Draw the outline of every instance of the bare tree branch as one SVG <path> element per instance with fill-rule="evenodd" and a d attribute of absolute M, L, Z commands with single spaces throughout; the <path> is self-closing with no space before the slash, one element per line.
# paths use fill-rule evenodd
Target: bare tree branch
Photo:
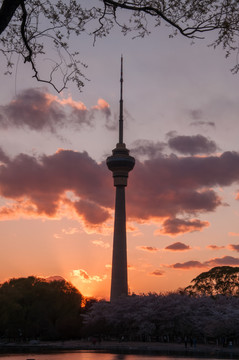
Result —
<path fill-rule="evenodd" d="M 93 36 L 93 45 L 97 38 L 108 36 L 114 26 L 119 26 L 123 34 L 133 33 L 133 37 L 143 37 L 149 34 L 152 26 L 158 27 L 164 23 L 171 28 L 170 37 L 180 34 L 185 37 L 193 39 L 202 39 L 205 33 L 215 31 L 214 41 L 210 44 L 214 47 L 222 46 L 225 51 L 227 57 L 234 51 L 239 51 L 239 2 L 234 0 L 133 0 L 96 0 L 89 2 L 81 0 L 0 0 L 1 5 L 0 12 L 0 53 L 4 54 L 9 74 L 14 63 L 14 54 L 22 55 L 25 62 L 31 63 L 35 79 L 51 84 L 57 92 L 63 90 L 69 81 L 75 82 L 78 88 L 82 89 L 84 77 L 79 67 L 86 67 L 79 59 L 77 52 L 71 49 L 71 37 L 86 34 Z M 44 55 L 50 51 L 54 50 L 58 58 L 50 59 L 48 75 L 40 75 L 42 69 L 38 67 L 39 60 L 45 60 Z M 239 71 L 239 66 L 237 62 L 233 69 L 234 73 Z M 60 86 L 54 82 L 59 82 L 58 72 L 62 80 Z M 48 77 L 50 80 L 41 80 Z"/>
<path fill-rule="evenodd" d="M 24 0 L 21 0 L 20 3 L 22 11 L 22 16 L 21 31 L 21 35 L 25 46 L 28 52 L 28 56 L 24 56 L 24 62 L 30 62 L 34 73 L 33 78 L 34 76 L 37 80 L 37 81 L 49 84 L 59 93 L 64 89 L 66 88 L 66 80 L 64 80 L 63 85 L 59 90 L 52 81 L 52 76 L 53 72 L 61 65 L 56 64 L 56 65 L 53 69 L 50 74 L 50 80 L 45 80 L 40 77 L 36 68 L 35 64 L 33 60 L 33 52 L 26 37 L 25 28 L 26 27 L 27 13 L 25 5 Z"/>
<path fill-rule="evenodd" d="M 161 17 L 164 21 L 177 29 L 183 35 L 188 37 L 187 33 L 184 32 L 186 31 L 182 28 L 176 23 L 171 20 L 158 8 L 156 8 L 152 6 L 138 6 L 131 3 L 127 1 L 120 3 L 119 1 L 109 0 L 103 0 L 104 4 L 109 6 L 113 6 L 115 12 L 117 8 L 125 9 L 130 10 L 146 13 L 152 16 L 157 16 Z"/>

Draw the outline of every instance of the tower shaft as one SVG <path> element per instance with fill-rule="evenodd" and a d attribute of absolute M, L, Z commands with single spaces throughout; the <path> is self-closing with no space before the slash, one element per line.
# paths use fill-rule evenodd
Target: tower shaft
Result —
<path fill-rule="evenodd" d="M 123 60 L 121 56 L 121 67 L 120 90 L 120 103 L 119 126 L 119 142 L 116 144 L 116 148 L 112 150 L 112 155 L 107 158 L 106 162 L 109 169 L 113 174 L 115 188 L 116 186 L 115 209 L 114 236 L 113 241 L 112 273 L 111 284 L 111 296 L 110 300 L 112 301 L 122 296 L 128 296 L 127 263 L 127 256 L 126 233 L 126 222 L 125 199 L 125 188 L 127 185 L 128 174 L 134 167 L 135 163 L 135 159 L 129 155 L 129 151 L 126 147 L 123 141 Z"/>
<path fill-rule="evenodd" d="M 128 295 L 128 290 L 127 267 L 127 255 L 126 232 L 126 222 L 125 199 L 125 186 L 116 186 L 115 209 L 114 233 L 113 244 L 112 270 L 111 287 L 111 301 L 119 297 Z"/>

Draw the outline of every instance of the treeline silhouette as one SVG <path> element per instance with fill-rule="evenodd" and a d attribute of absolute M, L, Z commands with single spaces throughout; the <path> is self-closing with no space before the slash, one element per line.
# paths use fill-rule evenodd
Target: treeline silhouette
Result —
<path fill-rule="evenodd" d="M 53 281 L 49 282 L 43 279 L 31 276 L 27 278 L 12 279 L 2 284 L 0 288 L 0 336 L 7 339 L 16 340 L 40 339 L 44 340 L 78 338 L 81 336 L 81 327 L 82 319 L 81 315 L 83 311 L 82 304 L 83 298 L 79 291 L 68 282 L 64 281 Z"/>
<path fill-rule="evenodd" d="M 90 338 L 105 340 L 151 341 L 176 342 L 190 342 L 194 346 L 199 342 L 207 343 L 212 342 L 224 345 L 229 344 L 239 344 L 239 268 L 233 267 L 216 267 L 192 280 L 192 285 L 175 292 L 160 294 L 155 293 L 136 295 L 121 298 L 113 302 L 86 298 L 70 283 L 64 280 L 58 280 L 50 281 L 32 276 L 25 278 L 12 279 L 0 285 L 0 337 L 7 341 L 27 341 L 32 339 L 43 340 L 60 340 Z"/>

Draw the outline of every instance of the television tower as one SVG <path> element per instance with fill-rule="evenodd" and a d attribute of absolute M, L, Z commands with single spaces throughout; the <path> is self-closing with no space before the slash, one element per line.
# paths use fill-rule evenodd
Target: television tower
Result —
<path fill-rule="evenodd" d="M 123 141 L 123 58 L 121 55 L 121 66 L 120 89 L 120 100 L 119 123 L 119 141 L 116 145 L 116 148 L 112 150 L 112 155 L 107 158 L 106 162 L 109 169 L 113 173 L 114 185 L 116 187 L 115 206 L 114 234 L 113 243 L 112 271 L 111 284 L 111 295 L 110 300 L 112 301 L 122 296 L 128 296 L 127 263 L 127 255 L 126 232 L 126 223 L 125 200 L 125 188 L 127 184 L 128 173 L 134 168 L 135 162 L 135 158 L 129 155 L 129 151 L 126 147 Z"/>

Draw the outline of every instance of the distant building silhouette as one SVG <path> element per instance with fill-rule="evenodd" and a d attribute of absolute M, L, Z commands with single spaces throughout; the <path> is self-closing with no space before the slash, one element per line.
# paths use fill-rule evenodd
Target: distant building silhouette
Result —
<path fill-rule="evenodd" d="M 128 173 L 134 168 L 135 163 L 135 159 L 129 155 L 129 151 L 123 142 L 123 59 L 121 56 L 121 66 L 120 89 L 120 102 L 119 125 L 119 141 L 116 145 L 116 147 L 112 152 L 112 156 L 109 156 L 106 161 L 108 168 L 113 172 L 114 186 L 116 187 L 115 208 L 114 234 L 113 243 L 112 273 L 111 284 L 111 295 L 110 300 L 112 301 L 122 296 L 128 296 L 127 256 L 126 229 L 125 195 L 125 188 L 127 184 Z"/>

